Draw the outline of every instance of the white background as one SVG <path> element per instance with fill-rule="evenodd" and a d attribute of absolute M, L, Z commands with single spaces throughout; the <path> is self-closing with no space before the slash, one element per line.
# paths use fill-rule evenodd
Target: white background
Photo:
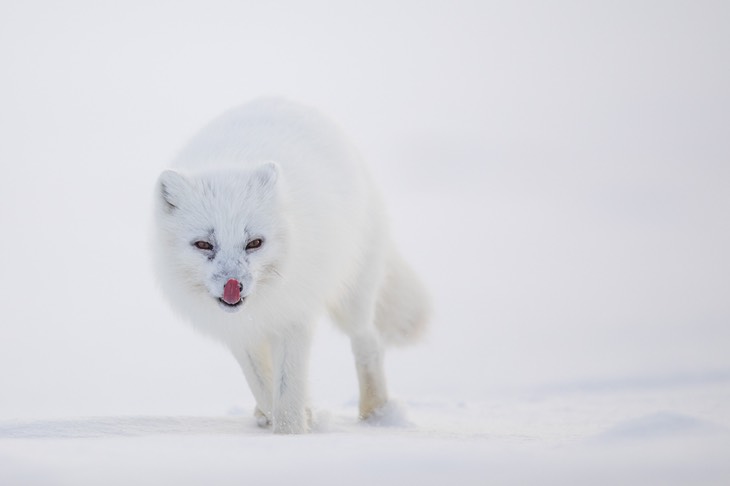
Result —
<path fill-rule="evenodd" d="M 588 472 L 601 469 L 603 454 L 586 453 L 575 443 L 614 429 L 640 431 L 657 420 L 671 428 L 722 431 L 723 441 L 703 441 L 703 459 L 686 463 L 690 471 L 710 471 L 708 481 L 724 477 L 705 462 L 727 451 L 730 416 L 730 8 L 722 1 L 604 2 L 32 2 L 0 2 L 0 464 L 19 477 L 44 464 L 51 478 L 85 482 L 60 449 L 135 450 L 117 437 L 144 416 L 141 450 L 165 449 L 165 417 L 213 417 L 228 432 L 228 419 L 243 427 L 244 453 L 265 440 L 248 423 L 253 402 L 235 362 L 219 346 L 199 336 L 173 315 L 157 290 L 150 262 L 151 197 L 156 176 L 190 135 L 222 110 L 262 95 L 280 95 L 316 106 L 333 117 L 358 145 L 384 189 L 399 246 L 429 286 L 436 311 L 426 342 L 388 354 L 390 387 L 415 427 L 374 432 L 354 423 L 356 385 L 347 341 L 325 322 L 319 328 L 312 373 L 313 399 L 323 421 L 308 453 L 372 436 L 388 472 L 387 445 L 402 440 L 425 463 L 438 456 L 459 471 L 461 484 L 478 480 L 485 450 L 499 449 L 505 436 L 518 445 L 501 468 L 505 475 L 524 471 L 524 463 L 549 464 L 539 446 L 568 443 Z M 191 418 L 187 425 L 206 437 L 184 434 L 191 459 L 201 450 L 223 450 L 236 434 L 219 437 Z M 27 441 L 34 429 L 44 436 L 103 435 L 102 440 Z M 173 478 L 174 465 L 132 457 L 164 478 Z M 282 442 L 284 460 L 302 456 L 297 443 Z M 245 470 L 220 468 L 230 481 L 245 477 Z M 116 423 L 109 438 L 97 420 L 92 415 Z M 669 458 L 688 457 L 685 450 L 661 449 Z M 470 437 L 460 450 L 447 443 L 453 437 Z M 422 469 L 405 465 L 396 469 L 404 478 Z M 539 449 L 528 461 L 522 437 Z M 104 456 L 108 462 L 95 478 L 122 464 Z M 664 468 L 649 461 L 651 475 Z"/>

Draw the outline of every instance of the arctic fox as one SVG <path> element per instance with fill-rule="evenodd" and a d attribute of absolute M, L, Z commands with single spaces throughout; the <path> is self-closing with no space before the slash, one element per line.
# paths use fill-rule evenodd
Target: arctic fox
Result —
<path fill-rule="evenodd" d="M 275 433 L 305 433 L 311 428 L 307 388 L 308 357 L 314 321 L 326 313 L 350 337 L 360 389 L 359 414 L 365 420 L 388 402 L 382 359 L 385 345 L 411 343 L 423 333 L 428 316 L 428 298 L 420 282 L 395 249 L 378 192 L 356 151 L 331 122 L 313 109 L 278 99 L 264 99 L 236 108 L 215 119 L 190 141 L 158 179 L 155 216 L 157 268 L 163 291 L 179 313 L 204 332 L 225 343 L 238 361 L 256 401 L 255 415 L 260 426 L 271 426 Z"/>

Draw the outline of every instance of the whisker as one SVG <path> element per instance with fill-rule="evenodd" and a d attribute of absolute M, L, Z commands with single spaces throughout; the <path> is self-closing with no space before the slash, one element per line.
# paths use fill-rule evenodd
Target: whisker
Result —
<path fill-rule="evenodd" d="M 266 266 L 264 270 L 268 277 L 270 273 L 280 278 L 284 278 L 283 277 L 274 264 L 271 264 Z"/>

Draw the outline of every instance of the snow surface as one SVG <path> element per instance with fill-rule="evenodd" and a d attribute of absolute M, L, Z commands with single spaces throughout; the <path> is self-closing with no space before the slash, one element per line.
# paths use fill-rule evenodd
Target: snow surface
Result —
<path fill-rule="evenodd" d="M 250 479 L 262 484 L 491 484 L 730 484 L 730 252 L 730 8 L 723 2 L 322 2 L 234 2 L 217 0 L 202 2 L 0 2 L 0 164 L 0 484 L 240 484 Z M 231 105 L 271 93 L 313 104 L 336 118 L 361 149 L 383 187 L 399 245 L 432 290 L 436 314 L 426 342 L 387 354 L 388 380 L 395 402 L 373 425 L 355 421 L 357 388 L 347 340 L 324 321 L 315 340 L 311 379 L 316 428 L 308 437 L 279 437 L 255 426 L 252 399 L 232 357 L 179 322 L 160 298 L 149 264 L 150 193 L 158 173 L 191 133 Z"/>
<path fill-rule="evenodd" d="M 582 393 L 567 396 L 500 399 L 487 402 L 455 402 L 451 400 L 411 401 L 399 405 L 408 411 L 408 421 L 401 418 L 387 426 L 374 426 L 354 422 L 355 406 L 330 407 L 317 413 L 315 432 L 309 436 L 279 437 L 255 426 L 249 414 L 211 417 L 122 416 L 6 423 L 0 427 L 0 483 L 17 484 L 22 481 L 61 484 L 238 484 L 252 479 L 267 485 L 300 482 L 308 484 L 397 484 L 413 480 L 425 484 L 726 484 L 730 469 L 727 454 L 730 443 L 730 429 L 709 420 L 697 419 L 714 408 L 701 403 L 718 397 L 718 386 L 667 391 Z M 658 399 L 673 401 L 671 409 L 689 412 L 656 412 Z M 723 410 L 714 409 L 715 417 L 726 416 L 727 394 Z"/>

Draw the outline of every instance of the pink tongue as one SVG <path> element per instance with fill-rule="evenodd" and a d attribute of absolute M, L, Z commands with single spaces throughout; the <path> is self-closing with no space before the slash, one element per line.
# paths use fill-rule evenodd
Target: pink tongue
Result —
<path fill-rule="evenodd" d="M 223 300 L 227 303 L 232 305 L 238 303 L 240 300 L 240 291 L 239 282 L 234 279 L 229 279 L 225 285 L 224 288 Z"/>

